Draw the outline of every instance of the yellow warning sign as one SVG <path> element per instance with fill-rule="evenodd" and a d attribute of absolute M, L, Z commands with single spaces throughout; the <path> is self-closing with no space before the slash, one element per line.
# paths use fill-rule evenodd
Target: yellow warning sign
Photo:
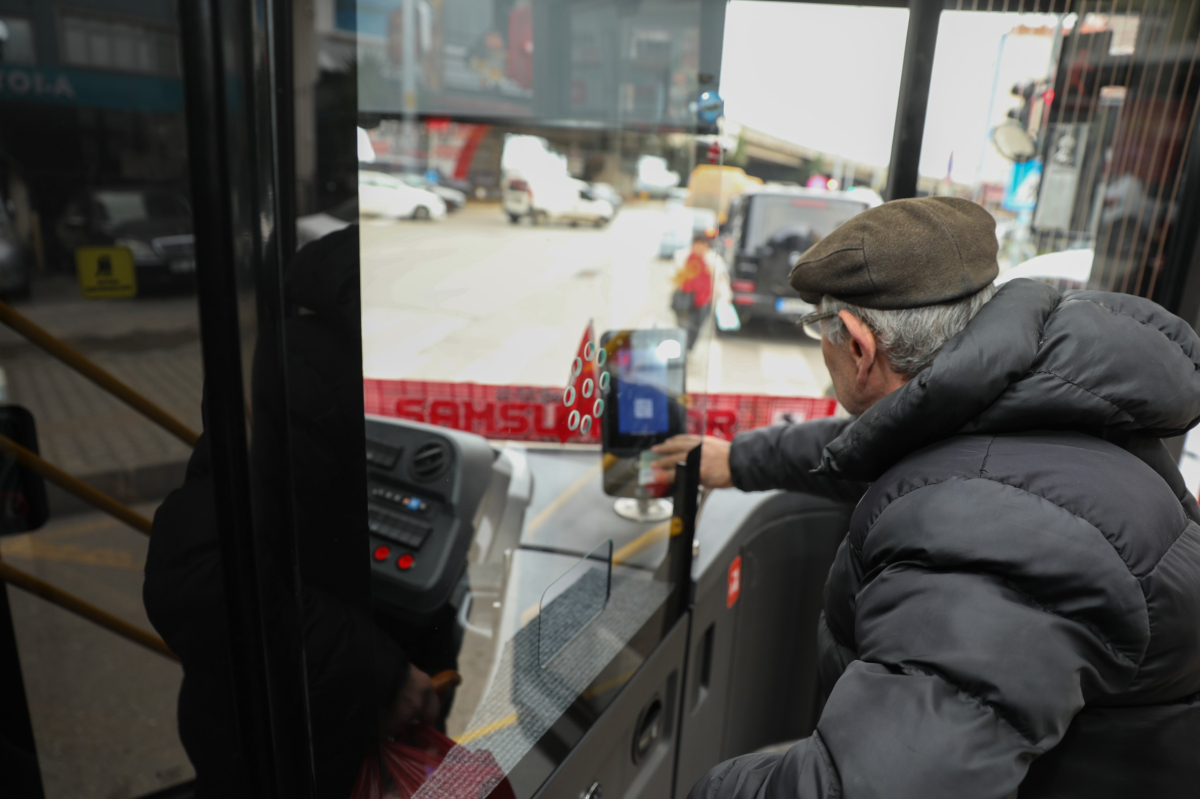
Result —
<path fill-rule="evenodd" d="M 136 274 L 131 251 L 124 247 L 109 247 L 94 246 L 77 248 L 75 252 L 78 279 L 82 295 L 89 299 L 106 299 L 135 297 L 137 293 Z"/>

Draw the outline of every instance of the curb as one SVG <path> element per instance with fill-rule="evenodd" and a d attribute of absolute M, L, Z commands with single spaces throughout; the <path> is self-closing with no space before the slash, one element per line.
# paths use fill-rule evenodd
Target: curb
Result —
<path fill-rule="evenodd" d="M 132 506 L 137 504 L 160 501 L 169 493 L 183 484 L 186 471 L 187 460 L 143 466 L 132 469 L 82 475 L 78 475 L 79 479 L 124 504 Z M 101 512 L 92 506 L 56 485 L 46 482 L 46 488 L 51 520 L 91 512 Z"/>

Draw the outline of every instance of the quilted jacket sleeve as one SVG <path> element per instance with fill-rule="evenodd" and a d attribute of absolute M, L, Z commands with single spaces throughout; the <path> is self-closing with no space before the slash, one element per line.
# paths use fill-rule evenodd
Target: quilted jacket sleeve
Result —
<path fill-rule="evenodd" d="M 779 489 L 816 494 L 844 501 L 857 501 L 866 489 L 866 484 L 812 474 L 812 470 L 819 466 L 824 447 L 838 436 L 854 420 L 846 418 L 829 418 L 797 424 L 779 424 L 742 433 L 734 438 L 730 454 L 730 464 L 734 485 L 745 492 Z"/>
<path fill-rule="evenodd" d="M 1035 501 L 1015 493 L 1008 517 L 982 502 L 985 513 L 945 505 L 956 499 L 931 487 L 894 504 L 907 507 L 869 533 L 874 550 L 865 554 L 848 547 L 842 556 L 863 579 L 853 599 L 852 631 L 832 627 L 835 637 L 851 636 L 858 655 L 836 682 L 813 735 L 782 755 L 749 755 L 719 765 L 694 787 L 690 799 L 815 799 L 822 797 L 913 799 L 1013 797 L 1033 760 L 1056 745 L 1088 699 L 1122 691 L 1137 671 L 1137 632 L 1123 639 L 1116 617 L 1135 628 L 1146 618 L 1136 582 L 1127 573 L 1101 584 L 1078 578 L 1085 568 L 1119 575 L 1120 561 L 1107 544 L 1086 555 L 1074 550 L 1076 573 L 1031 575 L 1050 559 L 1005 560 L 1000 541 L 994 555 L 972 556 L 969 540 L 958 557 L 947 549 L 972 536 L 961 524 L 976 517 L 976 526 L 1008 531 L 1010 540 L 1034 531 L 1043 538 L 1062 537 L 1066 531 L 1052 518 L 1028 511 Z M 891 541 L 918 542 L 886 548 Z M 976 498 L 959 496 L 960 504 Z"/>

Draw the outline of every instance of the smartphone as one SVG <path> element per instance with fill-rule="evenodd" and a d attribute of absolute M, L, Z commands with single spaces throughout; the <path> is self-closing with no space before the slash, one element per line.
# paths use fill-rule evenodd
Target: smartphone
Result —
<path fill-rule="evenodd" d="M 602 428 L 602 442 L 605 453 L 621 458 L 635 458 L 648 449 L 686 431 L 686 332 L 678 327 L 608 331 L 601 338 L 601 388 L 605 403 Z"/>

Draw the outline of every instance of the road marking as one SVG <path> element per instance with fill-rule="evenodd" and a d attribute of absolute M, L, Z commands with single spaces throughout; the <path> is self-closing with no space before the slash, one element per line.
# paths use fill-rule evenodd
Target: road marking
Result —
<path fill-rule="evenodd" d="M 676 533 L 671 533 L 672 522 L 665 522 L 649 529 L 613 553 L 612 558 L 612 565 L 621 565 L 634 556 L 651 545 L 664 538 L 682 531 L 682 528 Z M 540 613 L 541 601 L 526 608 L 519 616 L 519 626 L 523 628 L 533 621 Z"/>
<path fill-rule="evenodd" d="M 518 713 L 513 713 L 483 726 L 467 732 L 453 740 L 458 744 L 464 746 L 474 741 L 492 734 L 493 733 L 513 725 L 518 721 Z"/>
<path fill-rule="evenodd" d="M 596 478 L 602 467 L 604 461 L 599 461 L 591 467 L 572 484 L 563 491 L 534 517 L 527 525 L 526 532 L 531 539 L 536 531 L 557 512 L 581 489 Z"/>
<path fill-rule="evenodd" d="M 519 718 L 517 713 L 512 713 L 490 723 L 466 732 L 454 739 L 456 743 L 463 746 L 511 726 L 518 722 Z M 634 669 L 586 690 L 580 694 L 580 698 L 591 699 L 628 682 L 636 673 L 638 669 Z"/>
<path fill-rule="evenodd" d="M 613 554 L 612 561 L 614 565 L 620 565 L 656 542 L 667 537 L 671 528 L 671 522 L 665 522 L 647 530 L 636 538 L 624 545 Z"/>

